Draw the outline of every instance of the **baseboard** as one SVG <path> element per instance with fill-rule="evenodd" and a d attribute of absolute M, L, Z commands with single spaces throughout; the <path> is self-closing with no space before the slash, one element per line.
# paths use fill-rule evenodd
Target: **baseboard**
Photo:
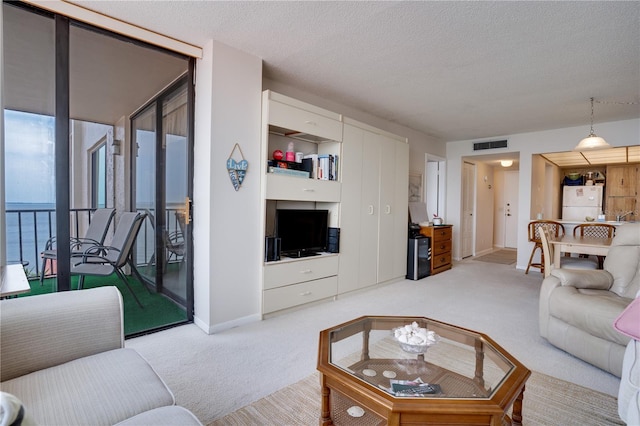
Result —
<path fill-rule="evenodd" d="M 196 317 L 194 317 L 194 323 L 206 333 L 209 334 L 213 334 L 241 326 L 251 323 L 260 321 L 262 317 L 258 314 L 254 314 L 256 315 L 251 315 L 226 322 L 212 325 L 207 324 L 203 321 Z"/>

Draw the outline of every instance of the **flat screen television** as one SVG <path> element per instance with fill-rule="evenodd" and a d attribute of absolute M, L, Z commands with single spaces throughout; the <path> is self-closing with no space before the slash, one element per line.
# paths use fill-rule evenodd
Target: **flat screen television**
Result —
<path fill-rule="evenodd" d="M 317 255 L 320 252 L 326 251 L 327 247 L 328 217 L 328 210 L 276 209 L 276 225 L 275 229 L 276 237 L 280 238 L 281 250 L 281 254 L 288 257 L 301 257 Z"/>

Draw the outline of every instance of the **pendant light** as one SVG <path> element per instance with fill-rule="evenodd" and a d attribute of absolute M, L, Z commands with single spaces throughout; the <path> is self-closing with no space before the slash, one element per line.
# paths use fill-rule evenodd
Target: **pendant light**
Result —
<path fill-rule="evenodd" d="M 594 133 L 593 126 L 594 104 L 594 97 L 590 98 L 591 104 L 591 125 L 590 134 L 586 138 L 582 139 L 579 143 L 574 149 L 574 151 L 588 151 L 604 149 L 611 148 L 611 147 L 603 138 L 599 137 Z"/>

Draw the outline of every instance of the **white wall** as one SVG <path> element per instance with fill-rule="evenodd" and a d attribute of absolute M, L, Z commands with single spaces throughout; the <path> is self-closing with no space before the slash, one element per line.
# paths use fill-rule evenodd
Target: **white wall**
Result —
<path fill-rule="evenodd" d="M 532 155 L 548 152 L 571 151 L 588 132 L 588 126 L 581 126 L 536 132 L 508 135 L 502 135 L 487 139 L 508 139 L 510 146 L 506 149 L 497 149 L 484 153 L 520 152 L 519 166 L 520 172 L 519 182 L 518 229 L 518 252 L 517 269 L 525 269 L 531 251 L 532 243 L 527 242 L 527 224 L 532 218 L 526 213 L 531 211 L 532 187 Z M 453 141 L 447 143 L 447 222 L 454 224 L 453 241 L 453 253 L 454 259 L 460 259 L 460 230 L 462 158 L 466 156 L 477 155 L 473 150 L 473 140 L 467 141 Z M 613 147 L 637 145 L 640 140 L 640 119 L 620 121 L 596 124 L 598 135 L 606 139 Z"/>
<path fill-rule="evenodd" d="M 260 59 L 211 40 L 203 47 L 203 56 L 196 66 L 195 144 L 194 151 L 194 202 L 193 206 L 195 323 L 207 334 L 260 319 L 261 291 L 259 278 L 261 246 L 257 244 L 261 218 L 260 209 L 260 159 L 262 64 Z M 238 192 L 233 189 L 225 164 L 237 141 L 249 165 L 246 178 Z"/>

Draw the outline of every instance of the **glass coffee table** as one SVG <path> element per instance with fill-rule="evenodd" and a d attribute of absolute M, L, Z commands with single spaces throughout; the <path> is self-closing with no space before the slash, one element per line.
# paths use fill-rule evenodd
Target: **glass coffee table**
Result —
<path fill-rule="evenodd" d="M 322 399 L 320 425 L 384 425 L 427 424 L 522 425 L 522 405 L 525 383 L 531 372 L 486 335 L 423 317 L 386 317 L 366 316 L 320 332 L 318 367 L 320 374 Z M 403 348 L 394 336 L 394 329 L 415 323 L 414 327 L 434 332 L 440 339 L 426 350 L 408 351 L 416 348 Z"/>

